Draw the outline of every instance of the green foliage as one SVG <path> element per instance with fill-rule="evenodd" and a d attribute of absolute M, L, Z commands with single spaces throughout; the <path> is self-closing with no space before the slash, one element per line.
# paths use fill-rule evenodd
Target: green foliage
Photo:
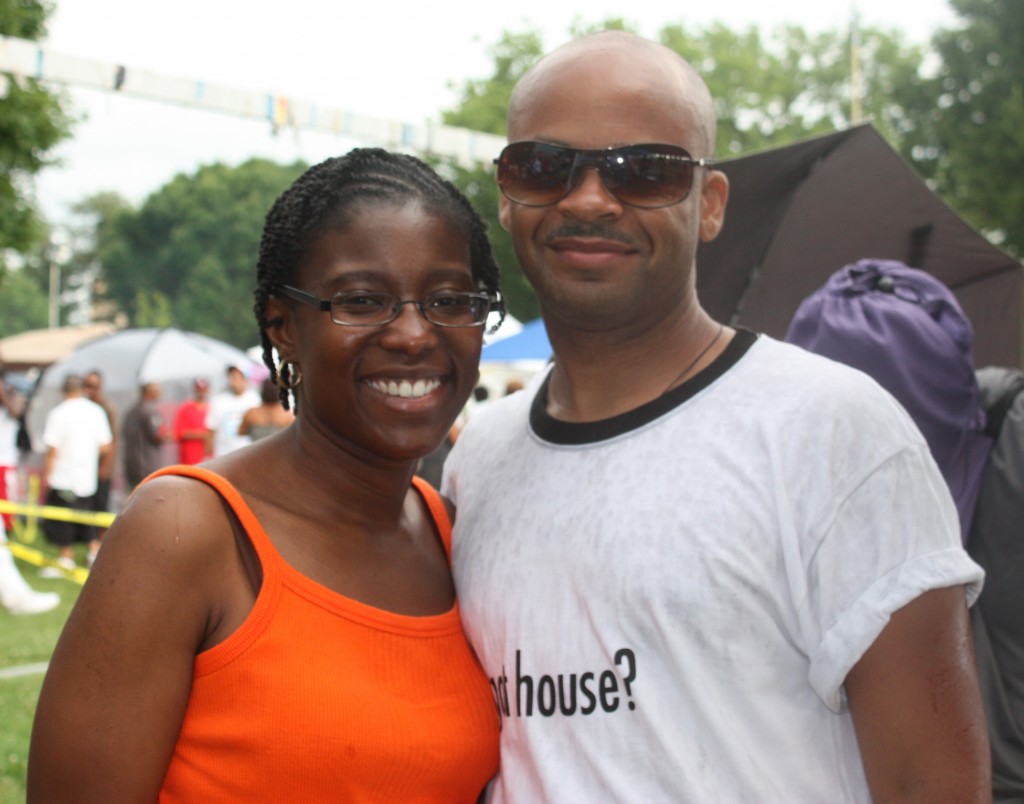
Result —
<path fill-rule="evenodd" d="M 1015 255 L 1024 255 L 1024 4 L 1018 0 L 949 0 L 962 21 L 962 27 L 938 33 L 934 42 L 942 63 L 931 94 L 933 106 L 921 116 L 925 128 L 918 150 L 930 159 L 936 190 L 967 218 Z"/>
<path fill-rule="evenodd" d="M 172 313 L 170 300 L 160 291 L 147 291 L 139 288 L 135 297 L 135 305 L 136 313 L 134 325 L 141 328 L 166 328 L 174 325 L 174 318 Z"/>
<path fill-rule="evenodd" d="M 9 270 L 0 277 L 0 338 L 34 329 L 47 328 L 49 312 L 48 290 L 29 269 L 20 268 L 16 270 Z"/>
<path fill-rule="evenodd" d="M 494 71 L 490 78 L 467 81 L 462 90 L 461 97 L 455 109 L 443 112 L 442 119 L 445 124 L 501 135 L 506 132 L 506 116 L 509 98 L 516 83 L 523 74 L 544 52 L 540 33 L 535 30 L 517 34 L 504 32 L 499 42 L 487 50 L 494 61 Z"/>
<path fill-rule="evenodd" d="M 45 22 L 54 9 L 54 4 L 50 2 L 40 2 L 36 0 L 0 0 L 0 35 L 8 36 L 35 41 L 41 38 L 46 34 Z"/>
<path fill-rule="evenodd" d="M 662 29 L 660 40 L 692 63 L 704 77 L 715 100 L 718 122 L 717 152 L 723 159 L 830 132 L 852 124 L 851 41 L 846 31 L 830 31 L 812 35 L 797 26 L 783 27 L 767 40 L 756 27 L 736 32 L 719 23 L 705 29 L 688 32 L 676 24 Z M 894 85 L 921 85 L 924 80 L 917 74 L 923 57 L 921 47 L 906 45 L 897 33 L 868 28 L 860 32 L 862 76 L 863 117 L 870 118 L 888 139 L 898 139 L 906 112 L 893 98 Z"/>
<path fill-rule="evenodd" d="M 593 23 L 587 23 L 578 15 L 570 26 L 570 38 L 575 39 L 590 34 L 604 31 L 617 30 L 636 32 L 636 26 L 623 18 L 607 18 L 601 22 Z"/>
<path fill-rule="evenodd" d="M 252 291 L 255 285 L 255 268 L 264 217 L 275 199 L 306 168 L 302 162 L 286 166 L 255 158 L 235 168 L 220 164 L 205 166 L 192 175 L 181 174 L 147 198 L 140 209 L 115 208 L 103 218 L 104 225 L 98 233 L 96 254 L 102 266 L 103 295 L 125 313 L 133 326 L 176 326 L 214 337 L 245 349 L 259 339 L 252 311 Z"/>
<path fill-rule="evenodd" d="M 540 312 L 534 291 L 519 268 L 509 234 L 501 226 L 498 220 L 499 191 L 493 177 L 493 169 L 489 166 L 485 168 L 467 169 L 449 163 L 441 169 L 467 196 L 475 208 L 488 224 L 488 234 L 494 254 L 500 269 L 500 285 L 509 312 L 521 321 L 531 320 L 539 316 Z"/>
<path fill-rule="evenodd" d="M 535 30 L 517 34 L 504 32 L 500 41 L 488 50 L 495 62 L 494 73 L 487 79 L 466 81 L 456 108 L 443 112 L 442 119 L 445 124 L 501 135 L 505 134 L 508 102 L 513 88 L 521 76 L 544 52 L 540 33 Z M 510 313 L 521 320 L 530 320 L 540 315 L 534 292 L 520 270 L 508 234 L 502 229 L 498 220 L 498 189 L 494 181 L 492 167 L 468 169 L 459 166 L 450 160 L 441 160 L 443 172 L 463 191 L 488 223 L 492 246 L 501 271 L 501 285 Z"/>
<path fill-rule="evenodd" d="M 62 97 L 46 89 L 34 78 L 3 73 L 0 77 L 0 249 L 27 250 L 45 235 L 28 188 L 28 180 L 51 161 L 49 152 L 70 133 L 70 119 L 62 109 Z M 0 35 L 36 40 L 45 33 L 45 20 L 52 8 L 51 4 L 32 0 L 0 0 Z"/>

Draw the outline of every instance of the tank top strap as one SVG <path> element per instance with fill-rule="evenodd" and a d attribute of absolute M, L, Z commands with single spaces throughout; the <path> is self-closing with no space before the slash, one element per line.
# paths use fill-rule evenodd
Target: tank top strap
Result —
<path fill-rule="evenodd" d="M 229 506 L 237 518 L 250 542 L 262 567 L 262 572 L 265 578 L 271 568 L 278 569 L 283 561 L 256 517 L 235 487 L 222 476 L 199 466 L 185 465 L 173 465 L 161 469 L 150 475 L 146 480 L 162 476 L 178 476 L 187 477 L 201 481 L 212 487 Z"/>
<path fill-rule="evenodd" d="M 452 524 L 447 509 L 441 496 L 429 483 L 418 476 L 413 476 L 413 485 L 427 506 L 442 541 L 449 564 L 451 563 L 451 544 Z"/>

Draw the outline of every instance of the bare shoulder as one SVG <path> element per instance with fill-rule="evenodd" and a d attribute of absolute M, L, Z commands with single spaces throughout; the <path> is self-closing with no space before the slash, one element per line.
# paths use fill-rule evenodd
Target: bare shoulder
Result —
<path fill-rule="evenodd" d="M 201 644 L 212 617 L 220 610 L 236 574 L 231 571 L 239 562 L 230 521 L 218 493 L 200 480 L 166 475 L 139 486 L 106 534 L 78 607 L 107 619 L 113 606 L 138 616 L 137 627 L 165 628 L 168 617 L 176 618 L 176 627 L 189 630 L 187 638 Z"/>
<path fill-rule="evenodd" d="M 155 561 L 162 556 L 169 562 L 201 561 L 233 544 L 230 538 L 230 525 L 220 495 L 204 482 L 188 477 L 164 476 L 147 482 L 136 490 L 108 532 L 100 555 L 105 559 L 115 553 L 145 554 Z"/>

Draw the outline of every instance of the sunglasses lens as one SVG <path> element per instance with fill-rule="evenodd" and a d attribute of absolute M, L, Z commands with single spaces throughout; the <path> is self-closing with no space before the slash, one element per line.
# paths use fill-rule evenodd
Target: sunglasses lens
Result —
<path fill-rule="evenodd" d="M 598 151 L 584 151 L 537 142 L 524 141 L 508 145 L 497 160 L 497 179 L 503 193 L 512 201 L 526 206 L 545 206 L 555 204 L 566 196 L 585 167 L 597 167 L 607 188 L 619 201 L 633 206 L 652 208 L 672 205 L 685 199 L 691 188 L 694 173 L 693 160 L 685 149 L 670 145 L 657 144 L 628 146 Z"/>
<path fill-rule="evenodd" d="M 668 206 L 682 201 L 689 193 L 693 178 L 693 160 L 684 149 L 667 145 L 641 145 L 613 149 L 607 153 L 604 179 L 607 187 L 621 202 L 640 207 L 657 207 Z"/>
<path fill-rule="evenodd" d="M 542 206 L 554 204 L 566 194 L 576 152 L 575 150 L 536 142 L 519 142 L 508 145 L 502 152 L 497 163 L 497 179 L 503 193 L 514 202 L 531 206 Z"/>

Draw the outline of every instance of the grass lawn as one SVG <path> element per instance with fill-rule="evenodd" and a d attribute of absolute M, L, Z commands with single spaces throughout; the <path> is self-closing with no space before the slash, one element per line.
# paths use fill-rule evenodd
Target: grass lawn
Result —
<path fill-rule="evenodd" d="M 61 605 L 47 613 L 15 616 L 0 607 L 0 672 L 13 668 L 48 662 L 64 624 L 82 587 L 68 580 L 47 580 L 38 578 L 38 568 L 18 560 L 18 565 L 23 575 L 32 587 L 40 591 L 57 591 L 61 597 Z M 43 678 L 42 671 L 10 677 L 0 675 L 0 743 L 0 802 L 24 802 L 26 794 L 26 777 L 28 750 L 33 717 Z"/>

